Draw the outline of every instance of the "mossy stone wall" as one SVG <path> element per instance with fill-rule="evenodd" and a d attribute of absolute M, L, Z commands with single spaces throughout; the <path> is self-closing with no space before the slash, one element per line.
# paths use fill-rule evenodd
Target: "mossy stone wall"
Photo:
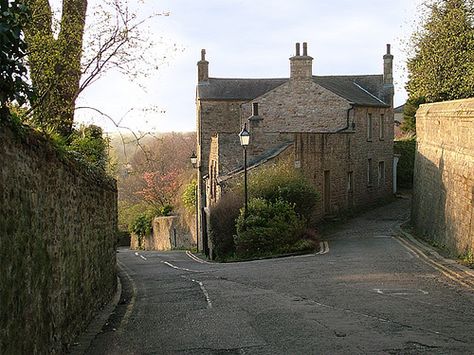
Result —
<path fill-rule="evenodd" d="M 116 257 L 115 252 L 117 220 L 117 195 L 115 181 L 74 161 L 63 156 L 38 134 L 27 130 L 17 132 L 0 124 L 0 320 L 0 354 L 47 354 L 64 353 L 77 334 L 86 327 L 96 311 L 111 299 L 116 287 Z"/>

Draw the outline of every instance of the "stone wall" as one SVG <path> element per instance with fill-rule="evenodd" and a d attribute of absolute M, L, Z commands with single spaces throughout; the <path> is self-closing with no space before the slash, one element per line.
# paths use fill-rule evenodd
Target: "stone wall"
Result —
<path fill-rule="evenodd" d="M 174 249 L 189 249 L 196 246 L 195 229 L 195 220 L 193 220 L 184 216 L 168 216 L 164 217 L 154 217 L 152 224 L 152 234 L 145 236 L 142 242 L 141 249 L 146 250 L 166 251 Z M 132 234 L 130 248 L 135 250 L 139 249 L 138 240 L 136 235 Z"/>
<path fill-rule="evenodd" d="M 412 221 L 418 233 L 446 246 L 459 255 L 474 251 L 474 99 L 466 99 L 439 103 L 422 105 L 416 114 L 417 126 L 417 151 L 415 159 L 414 184 L 414 191 L 412 211 Z"/>
<path fill-rule="evenodd" d="M 332 134 L 302 133 L 296 134 L 295 145 L 295 156 L 296 166 L 300 167 L 305 175 L 312 181 L 321 197 L 316 207 L 315 220 L 319 220 L 325 215 L 336 215 L 343 211 L 370 205 L 392 195 L 393 155 L 393 117 L 390 109 L 376 108 L 356 108 L 351 113 L 350 120 L 355 123 L 354 129 L 347 130 L 343 133 Z M 372 137 L 368 140 L 368 122 L 367 115 L 372 114 Z M 371 179 L 369 182 L 369 158 L 370 160 Z M 325 173 L 330 182 L 325 184 Z M 381 128 L 384 132 L 381 136 L 380 132 Z"/>
<path fill-rule="evenodd" d="M 254 102 L 258 103 L 259 109 L 259 115 L 262 120 L 260 127 L 265 133 L 274 133 L 287 132 L 291 133 L 298 132 L 306 133 L 315 132 L 334 132 L 346 126 L 347 124 L 346 113 L 351 106 L 348 101 L 317 84 L 310 80 L 290 80 L 282 85 L 251 101 L 242 105 L 243 118 L 251 116 L 251 108 Z"/>
<path fill-rule="evenodd" d="M 197 124 L 198 144 L 197 148 L 198 160 L 205 174 L 208 170 L 211 137 L 218 133 L 232 133 L 237 135 L 241 130 L 241 105 L 244 101 L 222 100 L 214 100 L 210 101 L 204 100 L 199 100 L 197 107 Z"/>
<path fill-rule="evenodd" d="M 33 132 L 14 132 L 0 124 L 0 316 L 0 354 L 47 354 L 64 353 L 76 335 L 86 327 L 96 311 L 111 299 L 116 287 L 116 265 L 117 195 L 115 182 L 67 158 L 61 157 L 44 138 Z"/>

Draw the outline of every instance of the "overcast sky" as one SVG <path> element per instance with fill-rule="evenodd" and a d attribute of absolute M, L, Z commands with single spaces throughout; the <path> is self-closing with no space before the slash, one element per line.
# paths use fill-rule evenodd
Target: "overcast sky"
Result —
<path fill-rule="evenodd" d="M 110 73 L 85 91 L 77 103 L 82 106 L 92 106 L 118 119 L 131 109 L 121 123 L 134 130 L 147 131 L 195 131 L 195 89 L 197 74 L 196 62 L 200 59 L 200 48 L 206 48 L 210 77 L 231 77 L 254 78 L 289 77 L 289 57 L 294 54 L 294 43 L 307 41 L 309 55 L 313 56 L 313 75 L 349 74 L 381 74 L 386 43 L 391 43 L 394 56 L 395 96 L 395 106 L 402 104 L 407 97 L 404 89 L 405 75 L 405 42 L 413 30 L 418 0 L 400 0 L 396 1 L 376 0 L 286 0 L 145 0 L 140 9 L 145 13 L 156 11 L 169 11 L 171 15 L 157 17 L 150 22 L 150 31 L 162 44 L 155 50 L 157 57 L 164 54 L 167 58 L 157 71 L 152 72 L 147 81 L 140 83 L 146 86 L 146 91 L 126 77 Z M 80 111 L 77 115 L 78 121 L 99 124 L 108 131 L 115 131 L 109 122 L 90 111 Z M 160 111 L 144 113 L 139 110 L 152 106 L 158 106 Z"/>

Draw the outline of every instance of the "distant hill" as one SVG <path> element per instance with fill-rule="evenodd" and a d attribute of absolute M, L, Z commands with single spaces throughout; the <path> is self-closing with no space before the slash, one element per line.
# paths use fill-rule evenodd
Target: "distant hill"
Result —
<path fill-rule="evenodd" d="M 144 134 L 136 133 L 106 133 L 106 135 L 110 140 L 111 149 L 116 157 L 119 165 L 127 164 L 132 158 L 142 147 L 147 148 L 155 142 L 164 138 L 164 137 L 176 135 L 194 139 L 196 135 L 196 132 L 153 132 Z"/>

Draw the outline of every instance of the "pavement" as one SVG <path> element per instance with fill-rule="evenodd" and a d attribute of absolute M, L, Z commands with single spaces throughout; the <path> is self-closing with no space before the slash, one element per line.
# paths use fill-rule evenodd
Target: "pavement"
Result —
<path fill-rule="evenodd" d="M 123 291 L 117 306 L 100 332 L 92 340 L 85 354 L 474 354 L 474 275 L 471 270 L 443 258 L 427 246 L 400 231 L 399 226 L 409 215 L 409 199 L 397 199 L 394 203 L 370 211 L 339 226 L 325 240 L 323 253 L 239 263 L 220 264 L 207 262 L 188 252 L 157 252 L 120 249 L 117 255 Z"/>

